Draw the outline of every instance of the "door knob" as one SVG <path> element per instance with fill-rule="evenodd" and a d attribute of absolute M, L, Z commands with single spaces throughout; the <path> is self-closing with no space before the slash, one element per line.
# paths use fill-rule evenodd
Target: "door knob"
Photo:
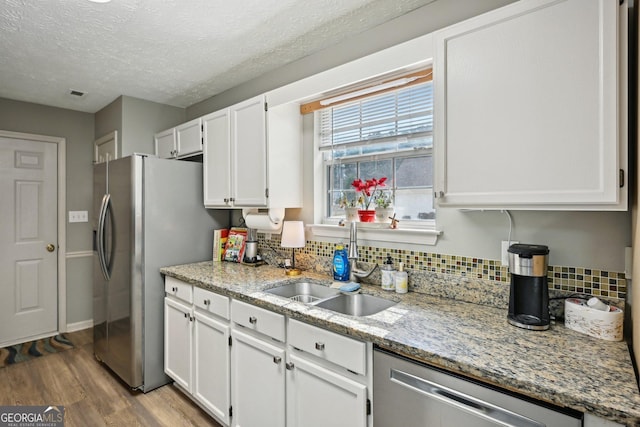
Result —
<path fill-rule="evenodd" d="M 55 249 L 55 245 L 54 245 L 50 243 L 46 246 L 46 250 L 49 252 L 53 252 Z"/>

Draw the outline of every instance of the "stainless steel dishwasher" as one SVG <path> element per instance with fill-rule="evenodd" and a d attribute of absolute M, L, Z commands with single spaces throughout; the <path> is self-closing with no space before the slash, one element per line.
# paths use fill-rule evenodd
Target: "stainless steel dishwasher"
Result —
<path fill-rule="evenodd" d="M 454 427 L 463 426 L 482 427 L 497 426 L 532 427 L 582 427 L 582 413 L 573 410 L 554 407 L 460 377 L 436 369 L 376 347 L 374 352 L 373 421 L 374 427 L 410 426 L 415 427 Z"/>

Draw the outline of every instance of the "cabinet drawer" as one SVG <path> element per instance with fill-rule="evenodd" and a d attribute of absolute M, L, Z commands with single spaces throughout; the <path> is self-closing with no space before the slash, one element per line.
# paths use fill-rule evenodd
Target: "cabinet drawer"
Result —
<path fill-rule="evenodd" d="M 196 307 L 209 313 L 214 314 L 228 320 L 230 317 L 229 298 L 198 287 L 194 287 L 194 303 Z"/>
<path fill-rule="evenodd" d="M 266 335 L 282 342 L 285 342 L 285 316 L 236 300 L 232 300 L 231 305 L 231 317 L 232 321 L 247 328 Z"/>
<path fill-rule="evenodd" d="M 165 275 L 165 292 L 169 295 L 176 297 L 185 301 L 189 303 L 193 303 L 193 285 Z"/>
<path fill-rule="evenodd" d="M 336 364 L 358 374 L 366 375 L 366 343 L 356 340 L 304 323 L 289 318 L 288 343 L 294 347 Z"/>

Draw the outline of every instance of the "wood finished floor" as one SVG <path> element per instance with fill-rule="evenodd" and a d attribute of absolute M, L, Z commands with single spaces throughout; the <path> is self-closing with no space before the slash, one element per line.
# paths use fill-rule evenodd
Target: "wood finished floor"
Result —
<path fill-rule="evenodd" d="M 221 427 L 216 422 L 181 392 L 172 385 L 167 385 L 145 394 L 131 390 L 106 368 L 94 359 L 92 347 L 92 329 L 67 334 L 76 348 L 9 366 L 0 369 L 0 405 L 63 405 L 65 409 L 65 427 L 83 426 L 202 426 Z"/>

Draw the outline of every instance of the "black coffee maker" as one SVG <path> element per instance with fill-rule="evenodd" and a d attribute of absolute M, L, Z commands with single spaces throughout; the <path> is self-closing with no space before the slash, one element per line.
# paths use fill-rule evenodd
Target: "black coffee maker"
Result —
<path fill-rule="evenodd" d="M 512 244 L 508 250 L 509 270 L 511 274 L 508 322 L 515 326 L 532 330 L 546 330 L 550 327 L 549 308 L 549 301 L 547 271 L 549 250 L 547 246 L 527 244 Z"/>

